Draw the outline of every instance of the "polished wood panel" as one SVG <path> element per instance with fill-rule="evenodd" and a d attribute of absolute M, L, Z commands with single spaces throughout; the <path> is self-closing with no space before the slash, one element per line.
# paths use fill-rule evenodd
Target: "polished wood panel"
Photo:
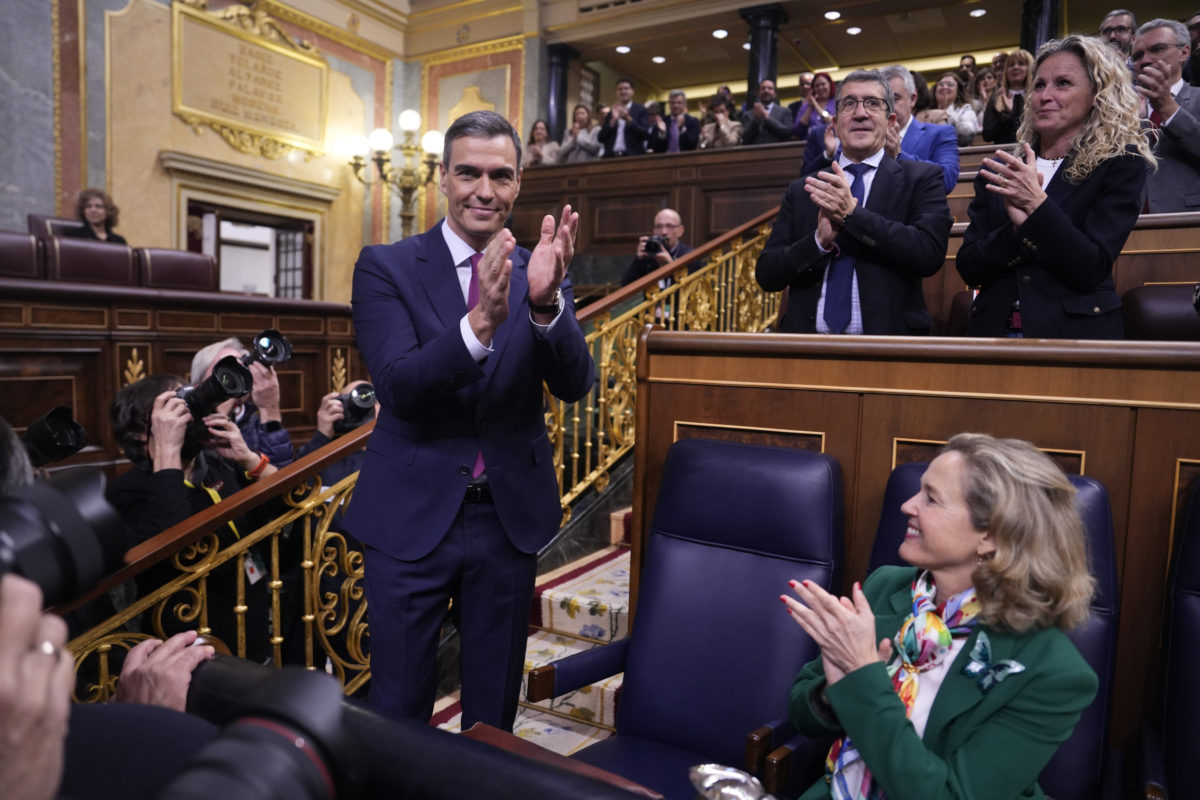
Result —
<path fill-rule="evenodd" d="M 954 433 L 970 430 L 1026 439 L 1048 451 L 1064 469 L 1094 477 L 1107 487 L 1112 503 L 1121 598 L 1117 686 L 1111 732 L 1114 747 L 1128 744 L 1142 717 L 1159 703 L 1158 650 L 1168 556 L 1182 515 L 1181 500 L 1200 478 L 1200 343 L 1173 343 L 680 333 L 656 331 L 643 334 L 639 344 L 634 529 L 634 568 L 640 568 L 642 537 L 650 522 L 666 450 L 681 434 L 700 435 L 700 423 L 727 438 L 809 447 L 816 433 L 843 468 L 846 501 L 847 583 L 863 577 L 880 514 L 887 477 L 894 464 L 929 458 Z"/>

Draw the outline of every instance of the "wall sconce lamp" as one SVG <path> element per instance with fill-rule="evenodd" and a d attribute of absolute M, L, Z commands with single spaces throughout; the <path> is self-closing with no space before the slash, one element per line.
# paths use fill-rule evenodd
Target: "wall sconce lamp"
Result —
<path fill-rule="evenodd" d="M 433 128 L 422 135 L 419 146 L 416 141 L 416 133 L 420 130 L 422 122 L 421 115 L 414 109 L 406 109 L 398 116 L 398 125 L 403 134 L 403 142 L 396 146 L 391 132 L 384 128 L 377 128 L 368 136 L 356 136 L 351 146 L 352 158 L 350 163 L 357 179 L 365 185 L 373 184 L 377 175 L 399 194 L 401 201 L 402 234 L 405 239 L 411 236 L 416 213 L 416 201 L 421 189 L 432 181 L 442 154 L 444 135 Z M 402 154 L 398 163 L 393 163 L 389 153 L 394 149 Z M 373 171 L 367 164 L 368 159 L 376 165 Z"/>

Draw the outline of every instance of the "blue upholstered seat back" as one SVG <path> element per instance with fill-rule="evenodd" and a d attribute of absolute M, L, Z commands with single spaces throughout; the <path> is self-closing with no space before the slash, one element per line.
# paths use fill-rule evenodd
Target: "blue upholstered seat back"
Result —
<path fill-rule="evenodd" d="M 842 484 L 838 462 L 824 454 L 692 438 L 675 443 L 667 454 L 648 543 L 617 721 L 618 734 L 656 740 L 734 766 L 742 764 L 746 734 L 766 721 L 786 716 L 788 690 L 800 667 L 818 654 L 815 645 L 787 615 L 778 597 L 788 591 L 788 581 L 809 579 L 828 587 L 840 584 L 843 555 Z"/>
<path fill-rule="evenodd" d="M 1106 489 L 1097 480 L 1072 474 L 1069 478 L 1077 491 L 1075 504 L 1083 519 L 1091 571 L 1097 583 L 1089 621 L 1067 633 L 1097 675 L 1100 683 L 1096 699 L 1084 713 L 1070 738 L 1062 744 L 1038 780 L 1045 793 L 1059 800 L 1091 800 L 1099 795 L 1100 778 L 1107 752 L 1107 735 L 1112 701 L 1119 603 L 1111 510 Z M 922 474 L 928 465 L 924 462 L 903 464 L 894 469 L 889 479 L 868 570 L 887 564 L 903 564 L 897 553 L 907 527 L 907 517 L 899 511 L 901 504 L 918 491 Z"/>
<path fill-rule="evenodd" d="M 1185 796 L 1200 785 L 1200 760 L 1197 756 L 1197 720 L 1200 716 L 1200 685 L 1196 678 L 1196 665 L 1200 660 L 1200 484 L 1193 492 L 1173 557 L 1169 583 L 1167 615 L 1165 630 L 1165 679 L 1163 693 L 1164 716 L 1163 733 L 1163 755 L 1167 782 L 1172 798 L 1178 793 Z"/>

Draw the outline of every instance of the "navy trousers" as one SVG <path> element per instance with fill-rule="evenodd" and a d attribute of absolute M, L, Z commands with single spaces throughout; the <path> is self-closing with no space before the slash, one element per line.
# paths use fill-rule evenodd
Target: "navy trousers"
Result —
<path fill-rule="evenodd" d="M 461 640 L 462 729 L 481 721 L 503 730 L 511 730 L 516 713 L 528 634 L 529 612 L 536 573 L 536 555 L 518 551 L 510 542 L 491 503 L 463 504 L 445 537 L 430 554 L 416 561 L 401 561 L 367 545 L 365 549 L 365 582 L 370 628 L 370 706 L 386 716 L 427 722 L 432 714 L 437 682 L 436 654 L 439 634 L 451 600 Z"/>

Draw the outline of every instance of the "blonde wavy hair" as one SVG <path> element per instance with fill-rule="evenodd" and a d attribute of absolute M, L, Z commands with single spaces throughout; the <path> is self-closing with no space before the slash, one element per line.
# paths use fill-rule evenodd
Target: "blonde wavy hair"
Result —
<path fill-rule="evenodd" d="M 1075 489 L 1057 465 L 1029 442 L 1015 439 L 998 439 L 985 434 L 963 433 L 951 438 L 942 452 L 959 452 L 964 468 L 961 485 L 973 527 L 990 532 L 996 551 L 976 567 L 971 578 L 981 605 L 980 619 L 988 624 L 1018 633 L 1035 628 L 1071 628 L 1087 619 L 1095 582 L 1089 571 L 1082 521 L 1073 504 Z"/>
<path fill-rule="evenodd" d="M 1009 90 L 1022 90 L 1025 96 L 1025 104 L 1028 105 L 1028 96 L 1031 90 L 1034 71 L 1034 55 L 1028 51 L 1021 48 L 1008 53 L 1004 68 L 997 77 L 997 85 L 992 94 L 992 103 L 997 111 L 1004 111 L 1004 98 Z M 1010 86 L 1008 75 L 1008 68 L 1015 61 L 1023 62 L 1027 68 L 1025 80 L 1022 86 Z"/>
<path fill-rule="evenodd" d="M 1071 142 L 1072 156 L 1064 172 L 1064 178 L 1075 184 L 1084 181 L 1103 161 L 1123 156 L 1131 147 L 1152 167 L 1157 167 L 1157 162 L 1139 119 L 1139 99 L 1132 86 L 1127 67 L 1115 49 L 1095 37 L 1070 34 L 1062 39 L 1048 41 L 1039 50 L 1035 68 L 1029 71 L 1032 76 L 1048 57 L 1061 53 L 1070 53 L 1079 58 L 1089 79 L 1094 95 L 1093 106 L 1080 131 Z M 1031 110 L 1032 103 L 1027 100 L 1017 138 L 1016 156 L 1024 160 L 1023 144 L 1027 143 L 1039 152 L 1040 139 Z"/>

